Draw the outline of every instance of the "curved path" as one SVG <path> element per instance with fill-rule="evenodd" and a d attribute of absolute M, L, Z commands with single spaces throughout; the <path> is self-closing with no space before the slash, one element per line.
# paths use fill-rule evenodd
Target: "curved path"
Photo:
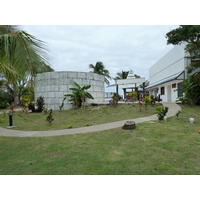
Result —
<path fill-rule="evenodd" d="M 83 127 L 71 129 L 67 129 L 50 131 L 22 131 L 9 129 L 1 128 L 0 126 L 0 136 L 15 137 L 45 137 L 50 136 L 67 135 L 81 133 L 87 133 L 91 132 L 102 131 L 115 128 L 122 127 L 126 121 L 135 121 L 135 123 L 139 123 L 158 119 L 156 114 L 148 117 L 144 117 L 135 119 L 125 120 L 109 123 L 91 126 L 87 127 Z M 171 117 L 175 115 L 179 109 L 180 110 L 181 110 L 180 106 L 174 103 L 166 103 L 162 102 L 163 106 L 167 106 L 169 109 L 167 115 L 167 117 Z"/>

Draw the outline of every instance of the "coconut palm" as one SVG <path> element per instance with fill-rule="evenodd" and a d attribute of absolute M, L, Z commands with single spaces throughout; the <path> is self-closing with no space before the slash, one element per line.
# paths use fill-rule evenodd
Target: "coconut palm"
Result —
<path fill-rule="evenodd" d="M 48 49 L 46 44 L 42 41 L 37 39 L 33 36 L 24 31 L 18 30 L 18 27 L 13 26 L 1 25 L 0 28 L 0 72 L 9 82 L 16 86 L 17 80 L 22 79 L 28 79 L 32 78 L 36 76 L 36 71 L 43 71 L 44 65 L 41 65 L 42 61 L 46 65 L 49 65 Z"/>
<path fill-rule="evenodd" d="M 108 70 L 106 70 L 102 62 L 99 61 L 98 63 L 97 61 L 95 66 L 92 64 L 89 65 L 89 68 L 93 69 L 93 72 L 98 74 L 100 75 L 102 75 L 106 78 L 104 79 L 105 83 L 109 85 L 109 80 L 107 79 L 112 79 L 110 76 L 110 74 Z"/>
<path fill-rule="evenodd" d="M 117 75 L 114 79 L 114 80 L 125 79 L 126 79 L 129 73 L 129 71 L 123 71 L 122 69 L 122 72 L 119 72 L 115 75 Z"/>

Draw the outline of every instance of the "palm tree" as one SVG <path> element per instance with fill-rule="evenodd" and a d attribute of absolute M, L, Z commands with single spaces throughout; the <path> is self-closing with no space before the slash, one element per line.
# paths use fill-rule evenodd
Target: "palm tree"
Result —
<path fill-rule="evenodd" d="M 46 44 L 42 41 L 37 39 L 33 36 L 23 31 L 19 31 L 17 26 L 0 25 L 0 73 L 7 79 L 10 84 L 16 85 L 18 79 L 28 79 L 36 77 L 36 71 L 43 71 L 44 66 L 49 65 L 48 49 Z M 41 63 L 46 63 L 42 66 Z"/>
<path fill-rule="evenodd" d="M 117 75 L 114 79 L 114 80 L 125 79 L 126 79 L 129 73 L 129 71 L 123 71 L 122 69 L 122 72 L 119 72 L 115 75 Z"/>
<path fill-rule="evenodd" d="M 110 76 L 110 74 L 108 70 L 106 70 L 102 62 L 99 61 L 98 63 L 97 61 L 95 66 L 92 64 L 89 65 L 89 68 L 93 69 L 93 72 L 99 74 L 99 75 L 103 75 L 105 79 L 104 78 L 105 83 L 109 85 L 109 80 L 107 79 L 112 79 Z"/>
<path fill-rule="evenodd" d="M 136 74 L 134 74 L 135 78 L 140 78 L 142 77 Z"/>

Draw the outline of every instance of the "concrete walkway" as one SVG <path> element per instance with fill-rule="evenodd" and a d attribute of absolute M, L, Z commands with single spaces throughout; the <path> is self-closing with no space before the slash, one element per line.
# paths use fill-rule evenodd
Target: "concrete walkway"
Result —
<path fill-rule="evenodd" d="M 156 114 L 148 117 L 144 117 L 135 119 L 125 120 L 109 123 L 91 126 L 87 127 L 83 127 L 71 129 L 58 130 L 50 131 L 21 131 L 9 129 L 1 128 L 0 126 L 0 136 L 17 137 L 44 137 L 51 136 L 66 135 L 83 133 L 87 133 L 92 132 L 101 131 L 122 127 L 126 121 L 135 121 L 136 125 L 138 123 L 146 122 L 147 121 L 158 120 L 157 116 Z M 164 103 L 163 101 L 162 105 L 166 107 L 166 105 L 169 109 L 168 114 L 167 112 L 167 117 L 171 117 L 175 115 L 179 109 L 180 110 L 181 110 L 180 106 L 174 103 Z"/>

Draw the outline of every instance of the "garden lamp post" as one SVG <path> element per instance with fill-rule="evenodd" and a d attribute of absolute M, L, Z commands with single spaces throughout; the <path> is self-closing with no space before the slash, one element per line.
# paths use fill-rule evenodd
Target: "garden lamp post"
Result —
<path fill-rule="evenodd" d="M 9 113 L 8 116 L 9 114 L 9 127 L 13 127 L 13 118 L 12 120 L 13 113 Z"/>

